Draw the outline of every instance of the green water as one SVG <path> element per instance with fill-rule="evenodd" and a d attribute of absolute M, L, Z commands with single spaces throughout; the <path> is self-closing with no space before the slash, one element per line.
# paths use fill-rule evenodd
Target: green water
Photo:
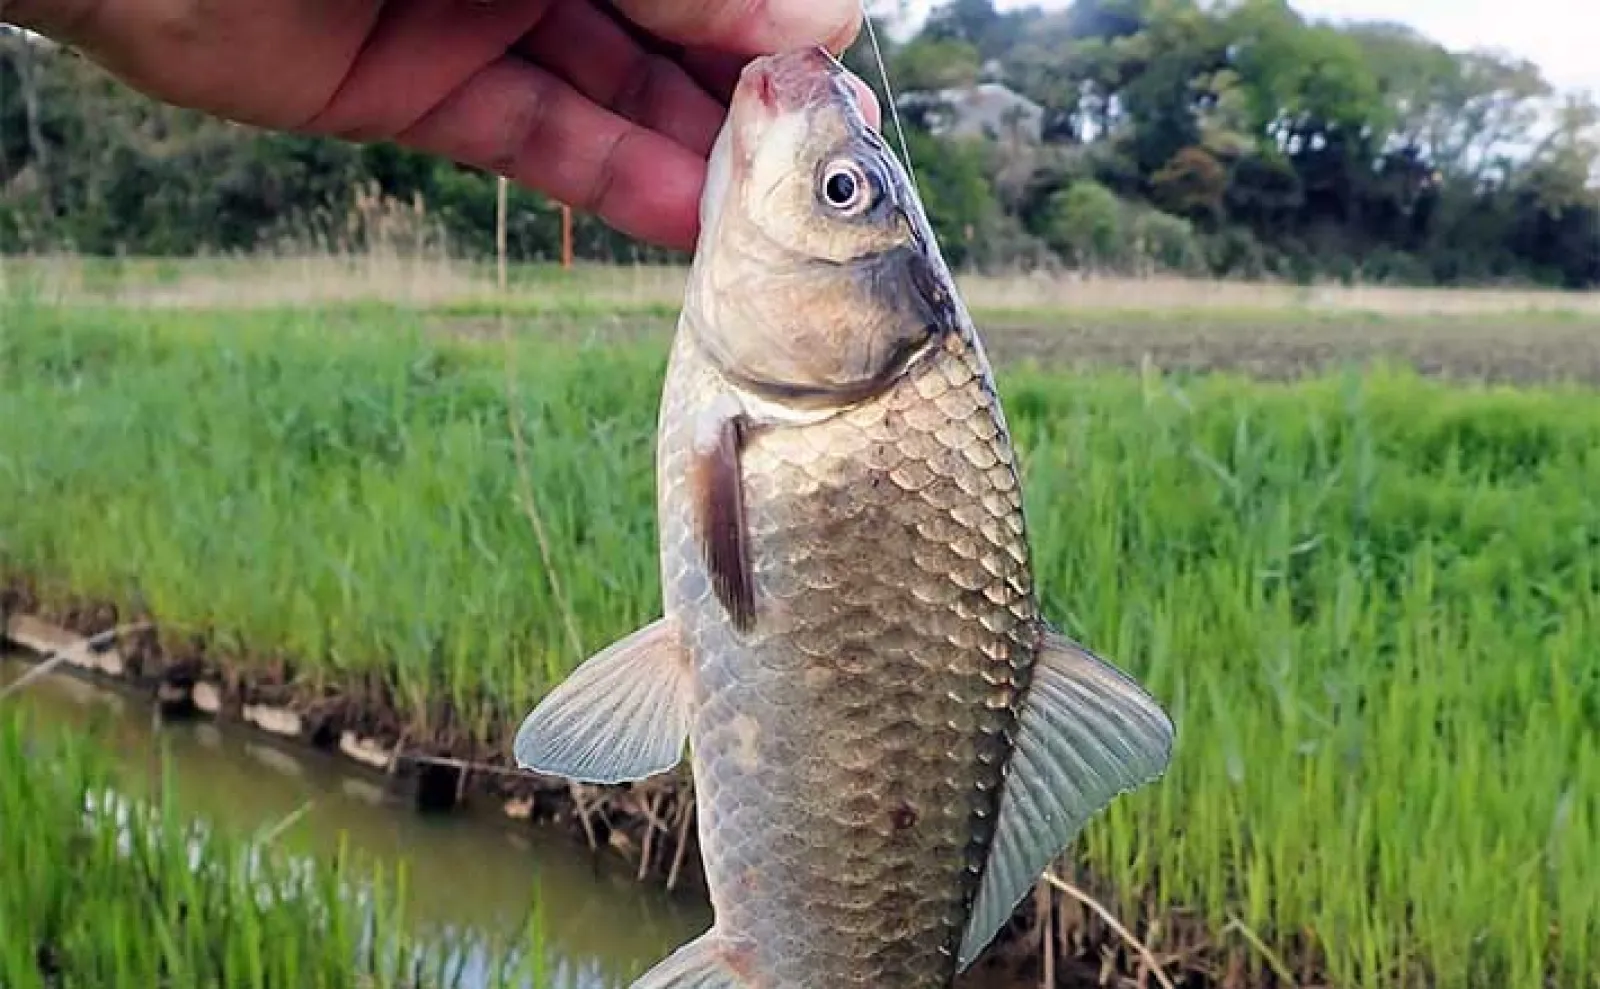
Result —
<path fill-rule="evenodd" d="M 395 795 L 386 792 L 382 775 L 350 766 L 342 758 L 261 739 L 242 727 L 204 721 L 160 722 L 149 702 L 64 675 L 51 675 L 27 685 L 12 701 L 23 703 L 49 728 L 100 726 L 128 781 L 128 797 L 151 796 L 163 750 L 179 781 L 178 802 L 186 813 L 238 831 L 272 827 L 304 808 L 277 840 L 283 848 L 307 854 L 333 855 L 341 840 L 363 860 L 381 862 L 390 876 L 402 862 L 407 874 L 407 912 L 419 933 L 473 945 L 518 937 L 536 904 L 541 914 L 547 989 L 608 989 L 626 986 L 661 957 L 710 926 L 711 911 L 698 897 L 669 895 L 655 886 L 637 883 L 621 860 L 597 860 L 572 839 L 507 819 L 494 807 L 442 815 L 418 815 Z M 0 656 L 0 687 L 15 680 L 28 666 L 18 659 Z M 468 987 L 485 962 L 476 948 L 463 948 Z"/>

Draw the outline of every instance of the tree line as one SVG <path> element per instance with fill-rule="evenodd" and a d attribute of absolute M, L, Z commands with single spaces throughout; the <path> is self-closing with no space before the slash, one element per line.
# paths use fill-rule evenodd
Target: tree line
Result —
<path fill-rule="evenodd" d="M 953 0 L 936 8 L 913 35 L 893 42 L 885 20 L 860 38 L 844 58 L 879 94 L 892 147 L 903 148 L 950 260 L 987 270 L 1064 264 L 1098 271 L 1457 285 L 1507 283 L 1600 287 L 1600 108 L 1593 94 L 1559 91 L 1533 63 L 1498 51 L 1453 51 L 1397 22 L 1309 22 L 1282 0 L 1077 0 L 1065 9 L 997 11 L 990 0 Z M 258 132 L 155 103 L 127 91 L 80 58 L 12 35 L 0 38 L 0 243 L 9 248 L 171 254 L 252 249 L 298 232 L 334 236 L 357 198 L 375 191 L 426 212 L 458 249 L 475 254 L 493 251 L 496 184 L 491 176 L 395 148 Z M 508 243 L 514 258 L 550 258 L 559 251 L 559 216 L 541 196 L 514 189 Z M 579 256 L 615 260 L 678 259 L 578 216 L 573 236 Z M 1010 108 L 972 128 L 961 100 L 978 92 Z M 891 87 L 885 85 L 871 38 L 877 38 Z"/>

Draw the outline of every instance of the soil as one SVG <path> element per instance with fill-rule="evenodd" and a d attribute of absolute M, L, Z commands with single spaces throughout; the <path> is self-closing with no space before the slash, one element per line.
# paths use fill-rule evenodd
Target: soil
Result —
<path fill-rule="evenodd" d="M 1458 319 L 1371 320 L 1353 316 L 1348 320 L 1321 318 L 1302 322 L 1229 321 L 1224 317 L 1198 315 L 1180 322 L 1170 318 L 1063 319 L 1052 323 L 998 321 L 983 328 L 997 362 L 1034 361 L 1046 366 L 1114 367 L 1137 368 L 1147 359 L 1163 371 L 1193 373 L 1225 371 L 1271 380 L 1287 380 L 1332 371 L 1347 365 L 1366 366 L 1378 361 L 1406 365 L 1429 377 L 1508 384 L 1533 384 L 1568 381 L 1600 385 L 1600 328 L 1580 321 L 1537 320 L 1526 325 L 1506 320 L 1477 322 Z"/>
<path fill-rule="evenodd" d="M 1529 315 L 1377 317 L 1353 312 L 1344 317 L 1326 313 L 1265 312 L 1235 315 L 1197 311 L 1191 314 L 1170 312 L 1076 313 L 976 316 L 987 345 L 997 364 L 1032 362 L 1048 367 L 1137 369 L 1146 361 L 1168 373 L 1232 372 L 1268 380 L 1287 380 L 1380 361 L 1409 366 L 1426 376 L 1465 381 L 1514 384 L 1566 382 L 1600 385 L 1600 324 L 1583 318 Z M 619 315 L 601 318 L 542 317 L 509 322 L 510 330 L 561 339 L 594 339 L 613 343 L 667 339 L 674 327 L 673 318 L 645 315 Z M 488 342 L 499 341 L 500 326 L 493 318 L 438 316 L 429 321 L 435 331 L 454 338 Z"/>

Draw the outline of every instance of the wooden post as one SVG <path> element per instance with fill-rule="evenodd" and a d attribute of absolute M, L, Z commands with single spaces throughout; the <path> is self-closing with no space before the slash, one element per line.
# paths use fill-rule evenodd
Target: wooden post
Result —
<path fill-rule="evenodd" d="M 564 204 L 561 208 L 562 222 L 562 265 L 564 269 L 570 269 L 573 263 L 572 250 L 572 220 L 570 207 Z"/>
<path fill-rule="evenodd" d="M 502 295 L 506 292 L 508 275 L 507 268 L 507 224 L 508 202 L 508 179 L 503 175 L 498 178 L 496 229 L 497 261 L 497 277 L 499 290 Z"/>

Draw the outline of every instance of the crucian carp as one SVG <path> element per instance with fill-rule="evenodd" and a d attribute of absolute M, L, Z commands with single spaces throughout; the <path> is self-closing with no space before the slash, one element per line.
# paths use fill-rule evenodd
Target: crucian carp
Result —
<path fill-rule="evenodd" d="M 590 784 L 635 781 L 671 770 L 690 752 L 700 847 L 716 921 L 708 932 L 662 960 L 635 985 L 640 989 L 931 989 L 948 986 L 986 947 L 1053 860 L 1109 801 L 1164 774 L 1175 735 L 1166 712 L 1133 680 L 1064 635 L 1040 613 L 1014 451 L 988 359 L 907 174 L 862 112 L 854 78 L 818 47 L 757 58 L 744 69 L 710 159 L 699 234 L 660 404 L 656 459 L 663 615 L 580 664 L 523 722 L 513 746 L 519 767 Z"/>

